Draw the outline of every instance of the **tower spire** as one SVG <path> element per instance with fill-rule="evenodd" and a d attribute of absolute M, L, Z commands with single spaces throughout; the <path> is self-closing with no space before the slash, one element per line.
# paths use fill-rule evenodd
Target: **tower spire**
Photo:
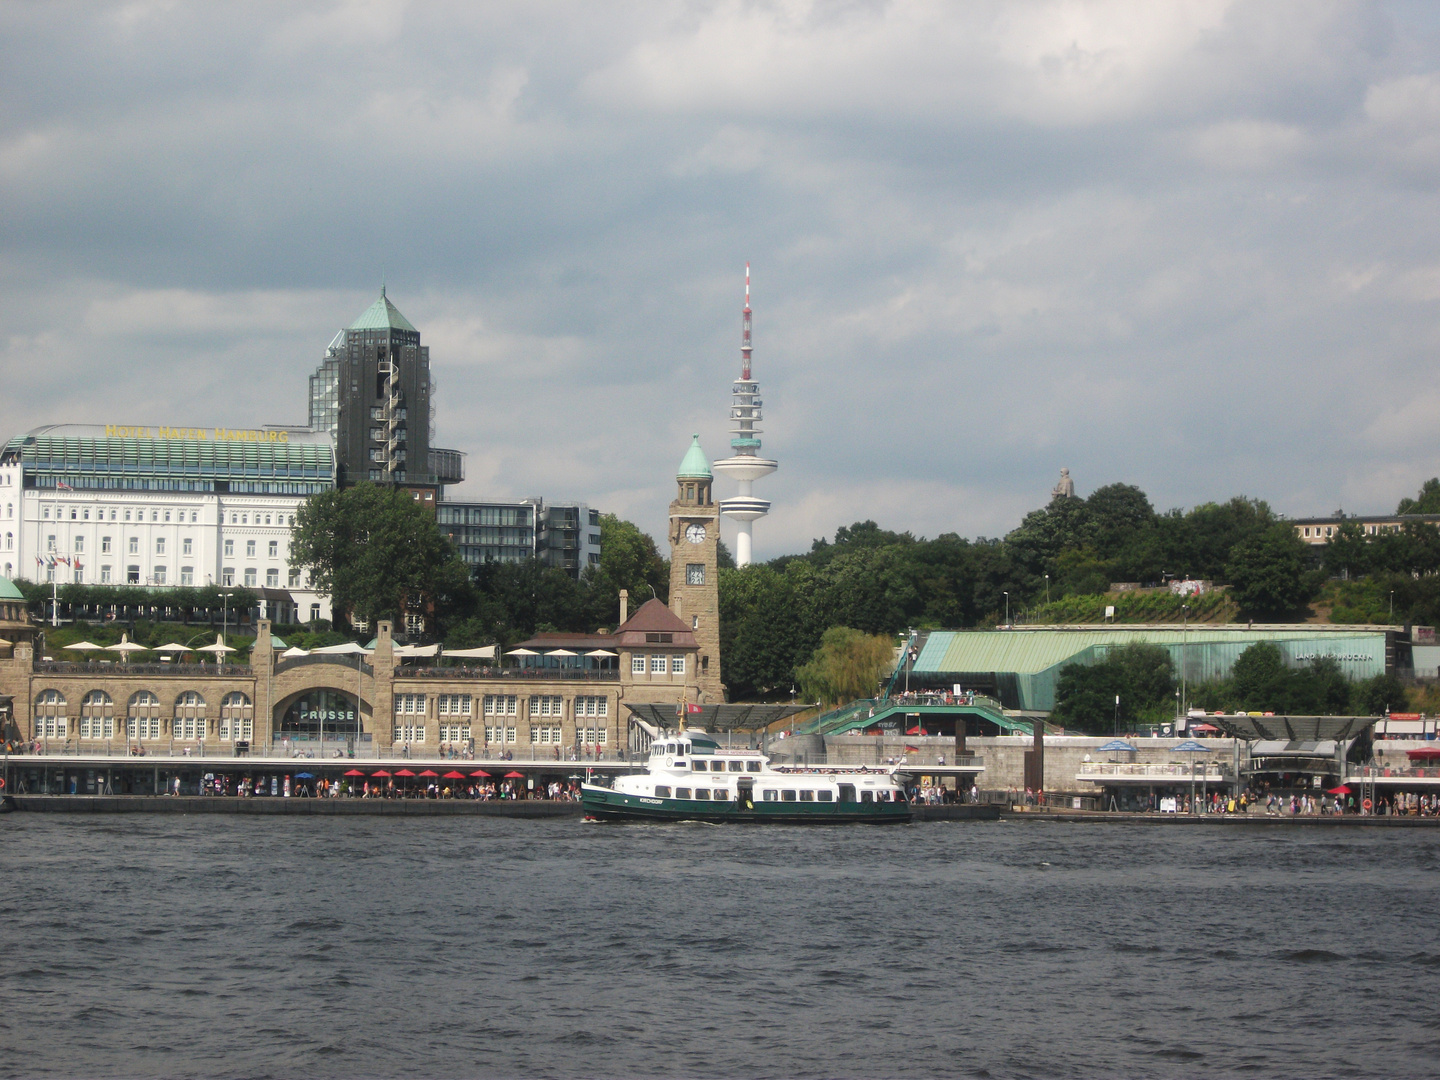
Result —
<path fill-rule="evenodd" d="M 743 310 L 742 333 L 742 366 L 741 379 L 747 381 L 751 380 L 751 362 L 752 352 L 751 327 L 752 312 L 750 305 L 750 265 L 747 261 L 745 275 L 745 305 Z"/>

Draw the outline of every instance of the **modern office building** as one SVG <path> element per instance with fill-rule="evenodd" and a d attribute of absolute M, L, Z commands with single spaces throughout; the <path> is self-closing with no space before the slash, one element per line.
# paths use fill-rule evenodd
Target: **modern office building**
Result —
<path fill-rule="evenodd" d="M 439 500 L 438 489 L 463 480 L 463 455 L 460 451 L 435 449 L 431 446 L 433 406 L 428 347 L 421 344 L 421 335 L 387 297 L 383 286 L 378 300 L 333 338 L 319 367 L 310 378 L 309 427 L 329 434 L 335 442 L 338 479 L 341 486 L 365 480 L 411 488 L 431 507 Z"/>
<path fill-rule="evenodd" d="M 227 429 L 190 427 L 54 425 L 12 438 L 0 452 L 0 576 L 63 583 L 142 586 L 244 586 L 262 595 L 261 615 L 285 622 L 329 617 L 329 604 L 289 562 L 289 531 L 303 499 L 335 487 L 335 456 L 328 436 L 302 428 Z"/>
<path fill-rule="evenodd" d="M 547 504 L 541 497 L 514 501 L 442 502 L 437 508 L 437 520 L 441 530 L 458 549 L 461 559 L 473 567 L 489 562 L 519 563 L 536 557 L 546 565 L 564 569 L 577 579 L 585 568 L 599 563 L 601 547 L 600 513 L 581 503 Z"/>

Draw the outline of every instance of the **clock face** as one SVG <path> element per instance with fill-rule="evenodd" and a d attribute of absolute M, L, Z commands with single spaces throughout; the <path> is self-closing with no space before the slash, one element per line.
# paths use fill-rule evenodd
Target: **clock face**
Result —
<path fill-rule="evenodd" d="M 699 544 L 704 542 L 706 538 L 706 530 L 704 526 L 699 524 L 692 524 L 686 530 L 685 535 L 687 540 L 693 544 Z"/>

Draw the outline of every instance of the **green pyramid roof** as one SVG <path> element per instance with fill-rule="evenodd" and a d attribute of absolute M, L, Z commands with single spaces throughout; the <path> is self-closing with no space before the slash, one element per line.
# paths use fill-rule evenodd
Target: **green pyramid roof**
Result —
<path fill-rule="evenodd" d="M 8 578 L 0 577 L 0 599 L 7 600 L 25 600 L 24 596 L 13 583 Z"/>
<path fill-rule="evenodd" d="M 678 479 L 713 479 L 709 462 L 701 446 L 698 434 L 694 434 L 692 444 L 682 460 L 676 475 Z"/>
<path fill-rule="evenodd" d="M 415 328 L 386 297 L 385 289 L 383 285 L 380 297 L 354 321 L 348 329 L 355 330 L 396 329 L 418 333 Z"/>

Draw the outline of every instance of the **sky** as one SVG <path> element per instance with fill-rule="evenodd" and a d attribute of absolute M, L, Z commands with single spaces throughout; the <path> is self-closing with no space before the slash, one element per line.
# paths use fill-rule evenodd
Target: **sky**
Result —
<path fill-rule="evenodd" d="M 712 458 L 726 456 L 730 381 L 738 375 L 744 264 L 752 264 L 755 374 L 765 398 L 764 449 L 781 467 L 755 487 L 774 509 L 754 526 L 757 560 L 797 551 L 859 519 L 922 535 L 1001 536 L 1047 499 L 1063 465 L 1083 495 L 1108 482 L 1138 484 L 1160 510 L 1247 494 L 1290 516 L 1385 511 L 1440 471 L 1440 205 L 1440 4 L 1326 2 L 738 2 L 202 3 L 89 1 L 0 5 L 0 438 L 49 422 L 248 427 L 307 421 L 307 381 L 332 337 L 386 290 L 431 348 L 436 444 L 467 452 L 467 481 L 449 497 L 578 499 L 663 535 L 674 472 L 694 432 Z"/>

